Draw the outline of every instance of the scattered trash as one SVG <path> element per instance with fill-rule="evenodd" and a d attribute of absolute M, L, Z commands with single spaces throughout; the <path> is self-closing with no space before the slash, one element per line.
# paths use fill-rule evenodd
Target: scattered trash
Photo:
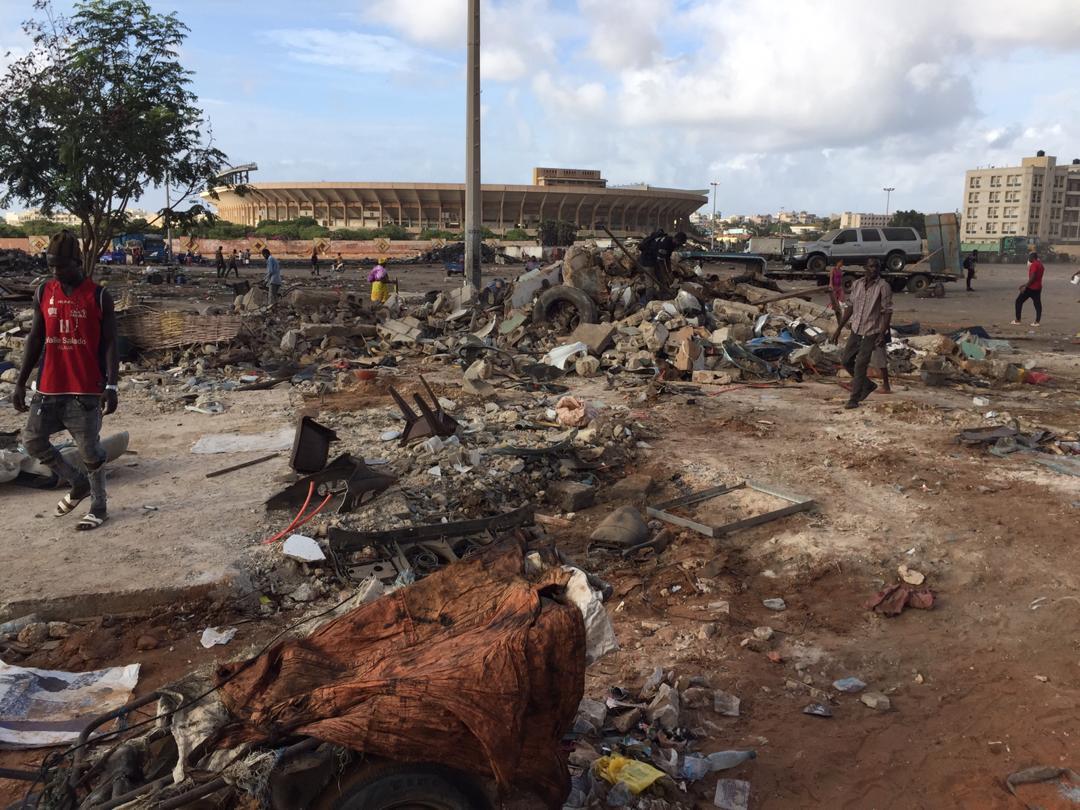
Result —
<path fill-rule="evenodd" d="M 867 692 L 860 695 L 860 701 L 865 705 L 873 709 L 880 711 L 888 711 L 891 707 L 891 703 L 889 698 L 880 692 Z"/>
<path fill-rule="evenodd" d="M 806 706 L 802 711 L 803 713 L 808 715 L 826 718 L 831 718 L 833 713 L 830 707 L 821 703 L 813 703 Z"/>
<path fill-rule="evenodd" d="M 140 665 L 136 664 L 87 672 L 70 672 L 13 666 L 0 661 L 0 745 L 15 748 L 46 747 L 74 742 L 94 717 L 117 709 L 127 703 L 138 681 Z"/>
<path fill-rule="evenodd" d="M 898 574 L 905 583 L 916 586 L 924 584 L 925 579 L 925 575 L 918 571 L 910 568 L 905 564 L 901 564 L 898 568 Z"/>
<path fill-rule="evenodd" d="M 850 694 L 860 692 L 865 688 L 867 684 L 857 677 L 849 677 L 834 681 L 832 685 L 837 691 Z"/>
<path fill-rule="evenodd" d="M 722 810 L 748 810 L 751 786 L 749 782 L 740 780 L 722 779 L 717 782 L 713 805 Z"/>
<path fill-rule="evenodd" d="M 646 540 L 649 536 L 649 529 L 637 509 L 631 506 L 624 506 L 617 509 L 605 518 L 590 535 L 591 544 L 604 547 L 622 548 L 635 546 Z"/>
<path fill-rule="evenodd" d="M 623 783 L 632 795 L 638 795 L 650 787 L 654 782 L 665 777 L 664 772 L 646 763 L 619 755 L 615 754 L 597 759 L 593 765 L 594 773 L 601 778 L 613 785 Z"/>
<path fill-rule="evenodd" d="M 865 604 L 866 608 L 887 616 L 897 616 L 907 607 L 919 609 L 932 609 L 935 597 L 933 591 L 927 589 L 917 590 L 902 584 L 893 584 L 880 591 Z"/>
<path fill-rule="evenodd" d="M 304 562 L 313 562 L 326 560 L 325 554 L 315 539 L 301 534 L 292 534 L 283 542 L 282 551 L 284 555 Z"/>
<path fill-rule="evenodd" d="M 214 627 L 206 627 L 203 632 L 200 639 L 200 643 L 203 647 L 208 649 L 214 646 L 228 644 L 235 636 L 237 632 L 236 627 L 221 629 Z"/>
<path fill-rule="evenodd" d="M 787 608 L 784 598 L 769 598 L 763 600 L 763 605 L 767 608 L 774 611 L 782 611 Z"/>

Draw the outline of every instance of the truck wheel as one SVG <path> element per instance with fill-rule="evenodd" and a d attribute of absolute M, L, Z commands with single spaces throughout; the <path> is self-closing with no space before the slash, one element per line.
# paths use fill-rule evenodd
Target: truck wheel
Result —
<path fill-rule="evenodd" d="M 380 769 L 355 784 L 332 806 L 332 810 L 459 810 L 490 810 L 490 806 L 479 787 L 470 784 L 467 778 L 453 770 L 433 765 L 392 765 Z"/>
<path fill-rule="evenodd" d="M 915 274 L 908 279 L 906 286 L 908 292 L 915 293 L 921 292 L 929 286 L 930 282 L 929 277 L 924 274 Z"/>
<path fill-rule="evenodd" d="M 582 290 L 564 285 L 558 285 L 547 290 L 540 295 L 534 306 L 532 319 L 535 324 L 549 323 L 564 333 L 568 333 L 581 323 L 598 323 L 598 309 L 596 303 Z"/>
<path fill-rule="evenodd" d="M 807 266 L 809 270 L 815 273 L 822 273 L 826 268 L 827 263 L 825 257 L 820 254 L 814 254 L 808 259 Z"/>
<path fill-rule="evenodd" d="M 886 269 L 891 272 L 900 272 L 906 267 L 907 261 L 906 255 L 900 252 L 895 252 L 888 255 L 885 262 Z"/>
<path fill-rule="evenodd" d="M 842 281 L 843 290 L 846 295 L 850 295 L 852 289 L 857 277 L 853 274 L 844 274 Z"/>
<path fill-rule="evenodd" d="M 906 288 L 908 279 L 905 277 L 887 279 L 894 293 L 902 293 Z"/>

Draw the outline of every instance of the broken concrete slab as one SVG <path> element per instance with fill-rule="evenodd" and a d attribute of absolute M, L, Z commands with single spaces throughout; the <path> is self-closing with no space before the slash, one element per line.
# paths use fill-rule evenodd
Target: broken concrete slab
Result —
<path fill-rule="evenodd" d="M 655 696 L 645 711 L 646 716 L 650 722 L 658 724 L 667 731 L 674 731 L 679 725 L 681 710 L 680 699 L 678 691 L 666 683 L 661 683 Z"/>
<path fill-rule="evenodd" d="M 577 512 L 590 506 L 595 502 L 596 487 L 579 482 L 562 480 L 553 482 L 548 488 L 547 493 L 548 500 L 554 504 L 563 512 Z"/>
<path fill-rule="evenodd" d="M 648 497 L 655 487 L 655 482 L 651 475 L 640 473 L 625 477 L 608 488 L 603 494 L 603 500 L 608 501 L 624 501 L 639 505 L 644 504 Z"/>
<path fill-rule="evenodd" d="M 741 380 L 741 370 L 734 368 L 733 369 L 715 370 L 697 370 L 692 373 L 692 382 L 704 384 L 723 385 L 731 384 Z"/>
<path fill-rule="evenodd" d="M 624 506 L 617 509 L 605 518 L 592 533 L 589 539 L 594 543 L 619 547 L 629 547 L 644 542 L 649 536 L 649 530 L 647 525 L 636 508 L 629 506 Z"/>
<path fill-rule="evenodd" d="M 610 323 L 580 323 L 569 337 L 569 342 L 574 343 L 580 342 L 585 344 L 592 355 L 598 356 L 602 355 L 604 351 L 612 346 L 616 327 Z"/>

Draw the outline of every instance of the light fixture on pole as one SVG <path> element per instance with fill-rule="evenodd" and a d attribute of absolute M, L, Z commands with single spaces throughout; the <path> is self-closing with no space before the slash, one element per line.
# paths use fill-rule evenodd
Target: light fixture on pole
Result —
<path fill-rule="evenodd" d="M 481 249 L 480 245 L 482 225 L 481 187 L 480 98 L 480 0 L 468 0 L 467 65 L 466 189 L 465 200 L 465 261 L 464 274 L 475 290 L 479 290 L 482 282 L 481 271 Z"/>
<path fill-rule="evenodd" d="M 887 200 L 885 214 L 886 218 L 888 218 L 890 207 L 890 201 L 891 193 L 896 187 L 883 187 L 883 191 L 885 191 L 887 195 Z"/>
<path fill-rule="evenodd" d="M 709 183 L 712 186 L 713 196 L 712 214 L 710 230 L 710 251 L 715 250 L 715 232 L 717 224 L 716 220 L 717 188 L 719 184 L 716 180 Z"/>

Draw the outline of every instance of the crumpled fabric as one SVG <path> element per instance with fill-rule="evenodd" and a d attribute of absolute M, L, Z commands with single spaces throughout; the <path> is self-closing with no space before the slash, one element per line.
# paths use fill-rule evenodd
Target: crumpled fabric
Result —
<path fill-rule="evenodd" d="M 222 748 L 244 741 L 266 742 L 289 735 L 302 735 L 401 762 L 434 762 L 494 780 L 503 791 L 512 785 L 530 790 L 558 809 L 571 784 L 559 741 L 571 728 L 585 687 L 585 627 L 580 609 L 561 598 L 570 574 L 553 565 L 532 581 L 523 576 L 523 550 L 517 542 L 509 539 L 479 555 L 447 567 L 417 583 L 381 597 L 323 625 L 306 638 L 284 640 L 253 661 L 226 664 L 216 671 L 223 701 L 233 719 L 214 744 Z"/>
<path fill-rule="evenodd" d="M 886 616 L 897 616 L 907 607 L 919 609 L 932 609 L 934 604 L 934 592 L 929 589 L 916 589 L 904 584 L 897 583 L 889 586 L 879 592 L 866 603 L 865 607 Z"/>
<path fill-rule="evenodd" d="M 555 409 L 558 423 L 562 426 L 584 428 L 598 415 L 596 409 L 590 406 L 586 402 L 571 396 L 563 396 L 556 405 Z"/>

